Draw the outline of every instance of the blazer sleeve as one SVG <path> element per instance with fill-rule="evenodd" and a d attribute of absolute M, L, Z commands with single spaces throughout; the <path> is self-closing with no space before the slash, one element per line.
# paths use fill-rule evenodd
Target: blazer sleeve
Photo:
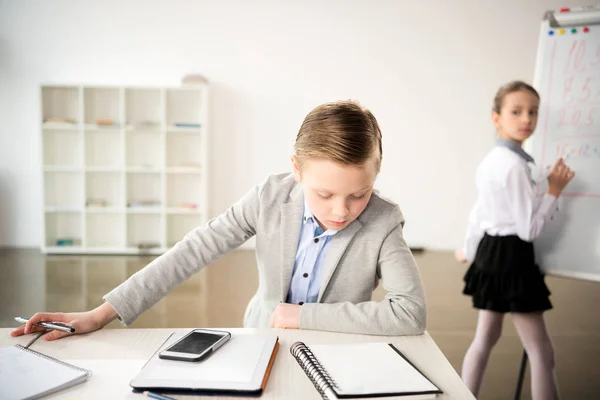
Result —
<path fill-rule="evenodd" d="M 131 324 L 137 317 L 156 303 L 165 296 L 175 287 L 210 263 L 226 253 L 242 244 L 256 234 L 256 227 L 260 211 L 260 195 L 265 183 L 254 188 L 222 214 L 190 232 L 175 246 L 153 261 L 103 297 L 116 311 L 121 321 L 126 325 Z"/>
<path fill-rule="evenodd" d="M 404 221 L 398 206 L 395 206 L 388 230 L 388 233 L 382 243 L 378 258 L 377 272 L 387 293 L 383 301 L 369 301 L 356 304 L 345 302 L 327 304 L 319 303 L 308 303 L 303 305 L 300 317 L 300 328 L 307 329 L 333 331 L 360 334 L 387 335 L 393 336 L 422 334 L 426 328 L 427 312 L 424 291 L 420 275 L 415 261 L 402 233 Z"/>

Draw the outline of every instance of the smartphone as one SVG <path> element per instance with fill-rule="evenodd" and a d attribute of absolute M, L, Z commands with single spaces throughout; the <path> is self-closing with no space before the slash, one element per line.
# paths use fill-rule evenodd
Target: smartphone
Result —
<path fill-rule="evenodd" d="M 196 362 L 201 360 L 215 351 L 231 339 L 231 332 L 208 329 L 194 329 L 169 347 L 159 353 L 159 358 L 163 359 L 183 361 Z"/>

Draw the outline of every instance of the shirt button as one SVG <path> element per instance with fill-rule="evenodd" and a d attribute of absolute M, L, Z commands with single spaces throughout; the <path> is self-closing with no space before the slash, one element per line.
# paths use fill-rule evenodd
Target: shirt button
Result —
<path fill-rule="evenodd" d="M 316 237 L 314 240 L 314 243 L 318 243 L 319 241 L 318 237 L 317 239 Z"/>
<path fill-rule="evenodd" d="M 305 303 L 301 301 L 302 302 L 297 303 L 302 306 L 302 305 Z"/>
<path fill-rule="evenodd" d="M 308 273 L 304 273 L 303 276 L 305 278 L 306 278 L 310 275 Z"/>

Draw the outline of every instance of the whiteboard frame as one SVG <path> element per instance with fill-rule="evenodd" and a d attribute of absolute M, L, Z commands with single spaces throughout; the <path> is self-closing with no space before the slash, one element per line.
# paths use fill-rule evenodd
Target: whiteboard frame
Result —
<path fill-rule="evenodd" d="M 600 6 L 595 5 L 576 8 L 572 8 L 569 12 L 563 12 L 551 10 L 546 12 L 540 26 L 538 43 L 534 73 L 533 86 L 536 90 L 540 91 L 542 80 L 544 53 L 549 36 L 548 31 L 552 29 L 589 25 L 598 25 L 600 28 Z M 562 269 L 546 271 L 542 269 L 545 275 L 563 278 L 578 279 L 588 281 L 600 282 L 600 274 L 597 275 L 584 272 L 565 270 L 560 270 Z M 535 136 L 531 140 L 527 140 L 523 145 L 524 149 L 529 153 L 533 153 L 533 143 L 537 141 Z"/>

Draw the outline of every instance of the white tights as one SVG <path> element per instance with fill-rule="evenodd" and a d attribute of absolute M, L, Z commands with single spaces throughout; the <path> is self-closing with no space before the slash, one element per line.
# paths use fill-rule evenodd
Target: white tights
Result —
<path fill-rule="evenodd" d="M 531 388 L 533 400 L 558 400 L 559 396 L 554 373 L 554 349 L 547 330 L 543 314 L 539 313 L 511 313 L 512 318 L 518 334 L 528 356 L 531 367 Z M 490 354 L 492 349 L 502 334 L 502 330 L 504 314 L 487 310 L 480 310 L 476 331 L 474 339 L 465 356 L 462 369 L 462 379 L 471 392 L 477 397 L 479 392 Z"/>

